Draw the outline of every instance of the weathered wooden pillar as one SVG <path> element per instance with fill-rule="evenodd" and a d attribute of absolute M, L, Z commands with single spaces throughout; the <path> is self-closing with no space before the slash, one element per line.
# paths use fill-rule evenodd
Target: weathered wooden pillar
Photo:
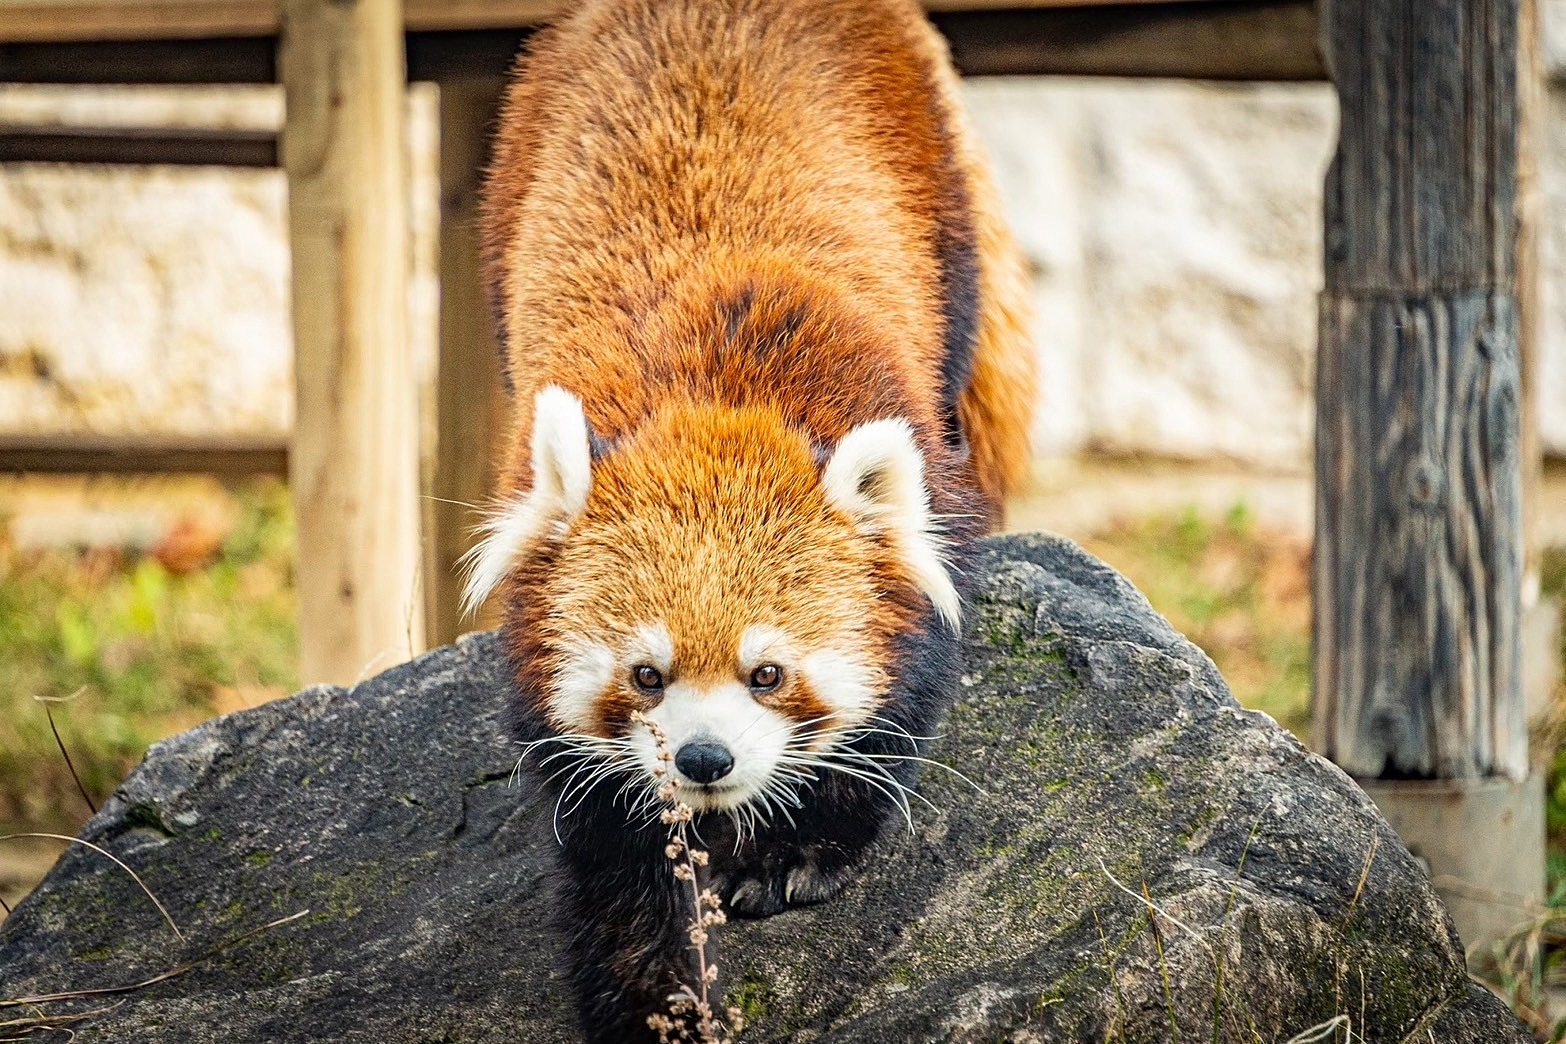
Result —
<path fill-rule="evenodd" d="M 1543 504 L 1544 451 L 1539 431 L 1539 385 L 1545 303 L 1541 236 L 1548 220 L 1537 156 L 1548 140 L 1548 74 L 1544 57 L 1541 0 L 1519 0 L 1519 88 L 1517 285 L 1521 376 L 1523 559 L 1522 582 L 1522 668 L 1525 703 L 1530 724 L 1552 717 L 1557 686 L 1561 678 L 1560 647 L 1560 602 L 1541 590 L 1544 543 L 1539 519 Z"/>
<path fill-rule="evenodd" d="M 1453 911 L 1470 942 L 1520 918 L 1519 896 L 1542 886 L 1542 821 L 1534 814 L 1520 669 L 1521 471 L 1515 216 L 1518 0 L 1327 0 L 1320 6 L 1323 50 L 1341 105 L 1340 140 L 1326 181 L 1326 289 L 1322 299 L 1318 388 L 1314 640 L 1317 747 L 1364 783 L 1412 848 L 1431 859 L 1433 875 L 1455 881 L 1449 899 L 1477 888 L 1510 894 L 1480 912 Z M 1454 822 L 1487 820 L 1461 807 L 1471 797 L 1510 825 L 1442 849 Z M 1461 852 L 1503 857 L 1518 873 L 1479 880 Z"/>
<path fill-rule="evenodd" d="M 477 205 L 479 181 L 504 80 L 497 77 L 445 80 L 439 86 L 440 282 L 439 343 L 434 399 L 436 440 L 428 456 L 426 518 L 426 600 L 430 641 L 442 645 L 478 623 L 461 619 L 458 562 L 474 541 L 473 529 L 482 517 L 473 509 L 488 501 L 496 456 L 493 445 L 501 398 L 498 348 L 479 264 Z"/>
<path fill-rule="evenodd" d="M 404 163 L 404 66 L 401 0 L 284 0 L 280 61 L 287 107 L 281 148 L 289 189 L 297 413 L 289 467 L 298 526 L 297 580 L 303 681 L 349 683 L 409 656 L 424 647 L 420 572 L 416 392 L 407 331 L 408 234 Z"/>

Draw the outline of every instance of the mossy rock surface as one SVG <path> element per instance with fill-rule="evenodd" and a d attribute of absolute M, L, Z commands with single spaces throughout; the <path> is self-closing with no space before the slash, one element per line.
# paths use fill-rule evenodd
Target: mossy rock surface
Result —
<path fill-rule="evenodd" d="M 746 1041 L 1284 1041 L 1336 1019 L 1368 1041 L 1521 1042 L 1530 1039 L 1497 999 L 1469 981 L 1452 927 L 1425 874 L 1354 784 L 1263 716 L 1239 709 L 1209 659 L 1172 630 L 1122 578 L 1066 541 L 1032 535 L 991 541 L 970 613 L 966 676 L 933 756 L 967 774 L 983 792 L 938 769 L 927 773 L 912 825 L 889 836 L 863 878 L 829 904 L 724 929 L 722 958 L 753 1024 Z M 242 940 L 175 978 L 129 992 L 1 1009 L 1 1018 L 93 1012 L 73 1027 L 79 1041 L 568 1041 L 574 1037 L 550 920 L 551 807 L 510 776 L 516 753 L 500 723 L 507 685 L 495 637 L 480 634 L 346 690 L 323 688 L 210 722 L 157 746 L 81 835 L 136 868 L 185 932 L 180 942 L 123 871 L 77 845 L 0 928 L 0 999 L 137 983 L 270 922 L 307 909 L 307 915 Z"/>

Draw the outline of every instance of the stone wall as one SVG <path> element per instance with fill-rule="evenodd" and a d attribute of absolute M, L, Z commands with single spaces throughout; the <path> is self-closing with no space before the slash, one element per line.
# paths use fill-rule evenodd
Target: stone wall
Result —
<path fill-rule="evenodd" d="M 1311 428 L 1311 364 L 1315 335 L 1315 297 L 1320 285 L 1320 194 L 1335 119 L 1331 93 L 1323 85 L 1240 87 L 1163 83 L 1013 80 L 970 83 L 966 95 L 989 147 L 1014 227 L 1033 263 L 1038 294 L 1037 338 L 1045 382 L 1035 441 L 1045 453 L 1084 447 L 1187 457 L 1222 455 L 1270 465 L 1296 466 L 1306 459 Z"/>
<path fill-rule="evenodd" d="M 41 433 L 58 431 L 264 434 L 285 431 L 291 417 L 285 187 L 276 172 L 161 168 L 111 170 L 60 166 L 0 167 L 0 429 Z M 273 91 L 53 90 L 13 88 L 0 91 L 0 119 L 143 125 L 276 126 L 282 109 Z"/>
<path fill-rule="evenodd" d="M 993 155 L 1004 198 L 1033 265 L 1039 308 L 1037 337 L 1046 384 L 1035 430 L 1039 451 L 1058 455 L 1084 448 L 1196 458 L 1225 457 L 1268 467 L 1295 469 L 1309 465 L 1316 295 L 1320 287 L 1320 192 L 1335 125 L 1334 99 L 1325 85 L 1236 86 L 1076 80 L 970 82 L 968 102 Z M 190 170 L 98 170 L 14 166 L 0 169 L 0 430 L 282 434 L 289 423 L 291 390 L 284 188 L 277 172 Z M 267 90 L 97 92 L 0 87 L 0 118 L 275 126 L 280 100 Z M 1547 311 L 1541 365 L 1541 425 L 1549 450 L 1566 452 L 1566 222 L 1551 217 L 1566 214 L 1566 92 L 1554 94 L 1543 155 Z M 423 357 L 432 338 L 430 128 L 416 120 L 416 319 Z"/>

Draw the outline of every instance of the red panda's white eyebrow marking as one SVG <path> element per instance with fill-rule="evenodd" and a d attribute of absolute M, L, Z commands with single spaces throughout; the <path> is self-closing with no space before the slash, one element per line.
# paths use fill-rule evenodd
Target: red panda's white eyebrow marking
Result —
<path fill-rule="evenodd" d="M 904 419 L 887 419 L 859 425 L 840 440 L 825 469 L 822 481 L 829 501 L 853 519 L 863 532 L 890 535 L 914 581 L 930 600 L 934 609 L 955 631 L 960 629 L 961 603 L 944 561 L 945 546 L 937 520 L 931 516 L 923 468 L 923 455 L 915 444 L 913 429 Z"/>
<path fill-rule="evenodd" d="M 739 654 L 741 667 L 747 671 L 763 662 L 776 662 L 787 670 L 799 670 L 818 699 L 844 724 L 859 724 L 876 705 L 881 695 L 880 672 L 857 655 L 834 648 L 818 648 L 799 655 L 797 643 L 783 630 L 767 625 L 752 625 L 742 635 Z"/>
<path fill-rule="evenodd" d="M 616 657 L 610 648 L 593 640 L 579 638 L 565 641 L 560 647 L 558 665 L 553 677 L 553 690 L 549 702 L 550 714 L 565 731 L 592 732 L 595 724 L 597 703 L 612 680 L 616 666 Z"/>
<path fill-rule="evenodd" d="M 640 624 L 634 631 L 628 649 L 628 661 L 637 664 L 646 663 L 655 667 L 667 676 L 673 668 L 674 651 L 672 639 L 668 630 L 662 621 Z"/>
<path fill-rule="evenodd" d="M 822 649 L 807 654 L 803 659 L 801 668 L 817 698 L 833 711 L 842 724 L 855 725 L 863 722 L 878 703 L 881 695 L 878 671 L 855 655 L 832 649 Z"/>
<path fill-rule="evenodd" d="M 748 627 L 742 635 L 739 650 L 739 664 L 744 669 L 751 669 L 761 664 L 767 658 L 785 655 L 789 637 L 782 631 L 772 626 L 759 624 Z"/>

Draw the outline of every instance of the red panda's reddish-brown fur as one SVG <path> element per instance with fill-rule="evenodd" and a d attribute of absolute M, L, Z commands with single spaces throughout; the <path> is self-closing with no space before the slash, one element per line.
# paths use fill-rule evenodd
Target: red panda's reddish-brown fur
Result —
<path fill-rule="evenodd" d="M 917 429 L 933 426 L 943 327 L 935 243 L 942 220 L 968 224 L 977 246 L 979 297 L 972 375 L 961 406 L 987 511 L 994 520 L 1026 469 L 1034 377 L 1023 264 L 1002 224 L 990 180 L 962 116 L 943 43 L 912 2 L 630 0 L 586 5 L 564 25 L 540 32 L 505 98 L 484 200 L 483 245 L 487 278 L 500 313 L 515 401 L 508 481 L 525 486 L 530 393 L 551 381 L 568 381 L 606 438 L 625 431 L 662 399 L 690 391 L 647 380 L 649 355 L 679 351 L 678 327 L 699 328 L 715 306 L 760 281 L 780 296 L 775 307 L 813 312 L 810 283 L 820 283 L 857 307 L 851 318 L 817 312 L 819 322 L 866 321 L 878 334 L 876 365 L 895 370 Z M 834 427 L 870 418 L 878 402 L 854 402 L 834 370 L 866 350 L 862 341 L 844 337 L 839 353 L 805 361 L 826 391 Z"/>
<path fill-rule="evenodd" d="M 474 600 L 501 586 L 521 737 L 565 760 L 566 776 L 540 776 L 557 794 L 570 977 L 591 1039 L 639 1040 L 650 1008 L 678 987 L 689 954 L 679 930 L 683 899 L 670 888 L 660 832 L 615 802 L 645 790 L 654 756 L 638 713 L 681 721 L 690 750 L 733 739 L 728 767 L 679 771 L 712 849 L 711 883 L 734 913 L 760 915 L 834 895 L 870 851 L 956 682 L 959 596 L 976 535 L 995 526 L 1025 470 L 1034 380 L 1023 269 L 959 105 L 945 46 L 911 0 L 593 0 L 532 40 L 503 105 L 481 213 L 486 276 L 499 317 L 514 414 L 499 475 L 503 501 L 475 558 Z M 777 684 L 761 684 L 758 663 L 779 670 Z"/>

